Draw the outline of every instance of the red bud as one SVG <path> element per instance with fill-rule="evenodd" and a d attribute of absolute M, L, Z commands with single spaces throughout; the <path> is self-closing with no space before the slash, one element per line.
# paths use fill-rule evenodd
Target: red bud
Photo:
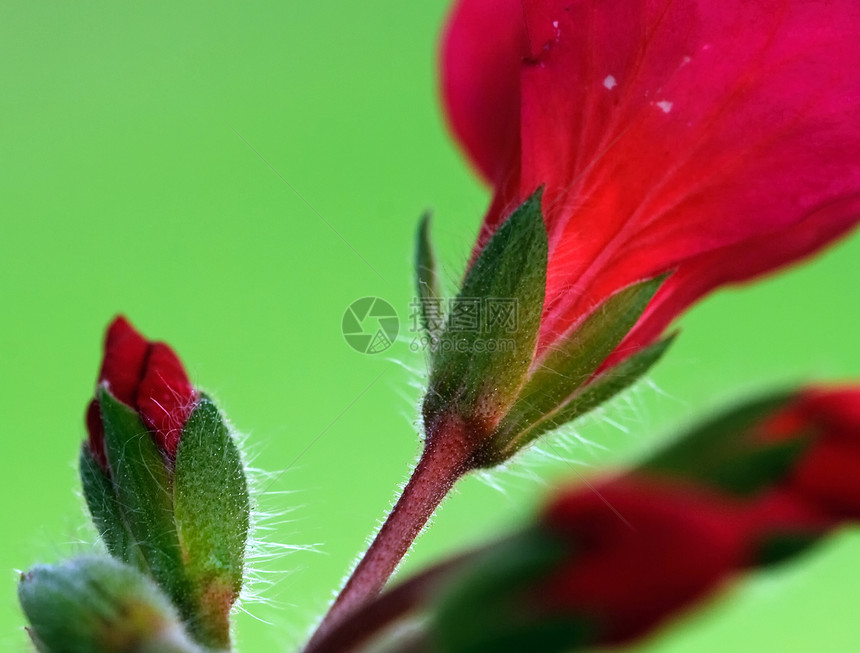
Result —
<path fill-rule="evenodd" d="M 138 411 L 143 421 L 150 429 L 159 448 L 171 459 L 175 457 L 182 430 L 199 397 L 191 384 L 180 360 L 170 347 L 163 343 L 147 341 L 123 316 L 118 316 L 109 326 L 105 339 L 104 356 L 98 380 L 99 384 L 104 384 L 117 399 Z M 104 431 L 98 403 L 95 399 L 88 406 L 86 417 L 90 451 L 104 470 L 109 471 L 104 444 Z"/>

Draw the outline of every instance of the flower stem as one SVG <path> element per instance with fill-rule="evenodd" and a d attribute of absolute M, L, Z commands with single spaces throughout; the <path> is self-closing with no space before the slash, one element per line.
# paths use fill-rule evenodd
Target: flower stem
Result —
<path fill-rule="evenodd" d="M 472 560 L 484 549 L 478 549 L 440 563 L 405 581 L 397 586 L 364 603 L 332 627 L 321 637 L 314 637 L 314 643 L 306 649 L 304 653 L 347 653 L 356 650 L 381 632 L 393 625 L 401 622 L 430 601 L 438 590 L 457 572 Z"/>
<path fill-rule="evenodd" d="M 469 468 L 469 459 L 474 450 L 468 444 L 466 430 L 460 421 L 450 420 L 431 438 L 427 439 L 423 453 L 406 487 L 367 551 L 360 561 L 308 644 L 308 650 L 312 650 L 317 642 L 330 630 L 366 601 L 376 596 L 382 589 L 438 506 L 456 482 Z"/>

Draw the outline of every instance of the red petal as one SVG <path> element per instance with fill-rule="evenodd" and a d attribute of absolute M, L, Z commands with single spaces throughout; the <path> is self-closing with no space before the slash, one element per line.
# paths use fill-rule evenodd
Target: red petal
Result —
<path fill-rule="evenodd" d="M 807 391 L 800 404 L 799 410 L 822 430 L 828 433 L 831 438 L 840 439 L 860 445 L 860 387 L 854 386 L 847 387 L 817 388 Z"/>
<path fill-rule="evenodd" d="M 807 216 L 797 224 L 775 233 L 767 233 L 736 245 L 723 248 L 694 257 L 682 264 L 663 286 L 636 327 L 617 350 L 613 360 L 617 360 L 655 340 L 679 313 L 702 296 L 720 286 L 745 281 L 769 272 L 784 264 L 803 259 L 845 234 L 860 217 L 860 196 L 833 203 Z"/>
<path fill-rule="evenodd" d="M 182 430 L 193 409 L 197 398 L 197 394 L 190 382 L 180 360 L 170 347 L 163 343 L 153 343 L 146 364 L 137 399 L 137 407 L 144 421 L 153 431 L 157 444 L 171 459 L 175 456 Z"/>
<path fill-rule="evenodd" d="M 98 380 L 107 384 L 108 388 L 117 399 L 134 407 L 137 393 L 149 347 L 149 342 L 141 336 L 123 316 L 117 316 L 107 330 L 104 348 L 104 356 Z"/>
<path fill-rule="evenodd" d="M 501 182 L 501 177 L 515 168 L 519 142 L 519 68 L 527 49 L 521 1 L 517 0 L 469 0 L 459 3 L 454 9 L 443 37 L 442 60 L 442 93 L 447 106 L 450 125 L 475 165 L 489 182 Z"/>
<path fill-rule="evenodd" d="M 841 520 L 851 520 L 860 519 L 860 438 L 855 438 L 855 442 L 848 442 L 843 439 L 829 438 L 822 438 L 802 460 L 791 481 L 792 488 L 799 494 L 822 510 Z"/>
<path fill-rule="evenodd" d="M 643 0 L 623 3 L 592 0 L 533 0 L 524 4 L 532 60 L 520 67 L 520 166 L 508 175 L 520 179 L 517 190 L 501 189 L 486 220 L 485 232 L 492 231 L 514 206 L 542 184 L 551 251 L 541 345 L 544 349 L 609 295 L 627 285 L 669 270 L 677 270 L 629 345 L 634 349 L 654 339 L 679 311 L 718 285 L 747 279 L 810 253 L 851 227 L 860 217 L 860 87 L 860 6 L 853 0 L 766 0 L 754 3 L 737 0 Z M 495 77 L 510 78 L 477 58 L 471 87 L 480 91 Z M 482 0 L 464 0 L 457 11 L 483 6 Z M 457 104 L 449 98 L 449 110 L 456 126 Z M 475 159 L 483 151 L 466 142 Z M 486 97 L 473 99 L 470 106 L 481 106 Z M 508 40 L 509 53 L 522 51 Z M 471 26 L 477 40 L 481 25 Z M 490 33 L 492 43 L 505 40 Z"/>

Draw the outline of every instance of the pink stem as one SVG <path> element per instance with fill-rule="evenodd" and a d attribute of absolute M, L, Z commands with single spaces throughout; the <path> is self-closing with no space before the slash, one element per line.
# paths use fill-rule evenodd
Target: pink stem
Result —
<path fill-rule="evenodd" d="M 469 445 L 465 428 L 457 421 L 451 420 L 433 437 L 428 439 L 420 460 L 402 494 L 369 548 L 355 569 L 308 644 L 307 650 L 311 650 L 324 635 L 368 600 L 378 595 L 438 506 L 459 478 L 469 469 L 468 462 L 473 450 Z"/>

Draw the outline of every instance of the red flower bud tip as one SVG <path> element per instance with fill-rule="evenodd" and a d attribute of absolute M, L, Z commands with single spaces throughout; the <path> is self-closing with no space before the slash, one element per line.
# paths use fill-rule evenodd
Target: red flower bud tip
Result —
<path fill-rule="evenodd" d="M 586 616 L 594 624 L 597 644 L 616 644 L 640 636 L 677 610 L 711 590 L 748 559 L 746 520 L 738 505 L 715 495 L 693 492 L 686 486 L 623 478 L 601 486 L 598 494 L 590 490 L 575 489 L 558 495 L 544 513 L 543 522 L 548 529 L 569 542 L 570 555 L 536 594 L 536 599 L 553 612 Z"/>
<path fill-rule="evenodd" d="M 112 322 L 107 331 L 104 348 L 104 356 L 98 380 L 119 400 L 137 410 L 142 420 L 150 429 L 160 449 L 172 460 L 175 456 L 182 430 L 199 396 L 189 381 L 181 362 L 171 348 L 163 343 L 147 341 L 122 315 Z M 89 450 L 106 472 L 108 467 L 104 444 L 104 431 L 97 400 L 93 400 L 88 407 L 86 421 L 89 434 Z"/>
<path fill-rule="evenodd" d="M 475 251 L 479 251 L 514 208 L 543 186 L 542 210 L 550 241 L 546 293 L 537 352 L 539 359 L 613 293 L 634 283 L 673 271 L 633 330 L 609 358 L 609 365 L 653 342 L 681 310 L 720 285 L 744 281 L 810 254 L 849 230 L 860 218 L 860 77 L 860 8 L 855 0 L 786 0 L 778 6 L 734 0 L 635 0 L 628 2 L 545 0 L 459 0 L 442 41 L 443 93 L 451 126 L 477 168 L 496 189 Z"/>
<path fill-rule="evenodd" d="M 812 438 L 811 444 L 792 469 L 785 483 L 786 489 L 837 520 L 860 519 L 860 388 L 840 388 L 836 389 L 810 389 L 800 395 L 793 403 L 769 418 L 755 430 L 754 437 L 782 441 L 797 438 Z"/>

